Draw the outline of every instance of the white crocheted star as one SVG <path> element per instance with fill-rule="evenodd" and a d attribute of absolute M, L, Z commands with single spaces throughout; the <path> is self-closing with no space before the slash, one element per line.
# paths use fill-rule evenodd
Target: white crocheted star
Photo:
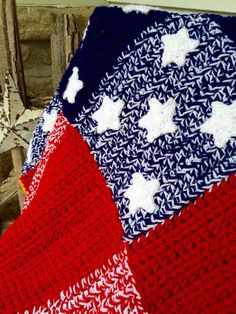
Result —
<path fill-rule="evenodd" d="M 31 138 L 27 152 L 26 164 L 27 163 L 31 163 L 32 161 L 32 148 L 33 150 L 32 142 L 32 138 Z"/>
<path fill-rule="evenodd" d="M 212 113 L 211 117 L 202 124 L 199 130 L 204 133 L 212 134 L 214 138 L 215 144 L 219 148 L 223 148 L 231 137 L 236 136 L 236 100 L 231 105 L 227 105 L 221 102 L 216 101 L 212 103 Z"/>
<path fill-rule="evenodd" d="M 164 134 L 168 133 L 172 133 L 176 131 L 177 127 L 173 121 L 173 116 L 175 112 L 175 108 L 176 104 L 175 100 L 173 98 L 169 98 L 169 99 L 166 103 L 162 104 L 155 98 L 151 98 L 149 101 L 149 105 L 150 109 L 148 113 L 140 119 L 138 123 L 139 127 L 147 129 L 147 140 L 150 144 L 157 138 Z"/>
<path fill-rule="evenodd" d="M 186 61 L 186 57 L 188 53 L 193 51 L 199 44 L 199 40 L 192 39 L 189 37 L 188 30 L 184 27 L 183 27 L 175 34 L 169 35 L 171 34 L 163 35 L 161 39 L 164 45 L 164 49 L 162 57 L 162 66 L 166 66 L 172 62 L 176 63 L 179 67 L 184 65 Z"/>
<path fill-rule="evenodd" d="M 55 110 L 53 110 L 49 113 L 46 112 L 46 111 L 43 113 L 44 123 L 42 127 L 42 130 L 45 132 L 51 132 L 53 130 L 55 122 L 56 122 L 58 115 L 57 111 Z"/>
<path fill-rule="evenodd" d="M 83 87 L 83 83 L 80 79 L 79 81 L 79 71 L 78 67 L 74 67 L 72 71 L 74 71 L 73 72 L 68 81 L 68 83 L 65 91 L 63 95 L 63 100 L 68 99 L 66 100 L 70 103 L 75 103 L 75 98 L 79 90 L 81 90 Z"/>
<path fill-rule="evenodd" d="M 156 210 L 158 209 L 158 207 L 154 202 L 154 196 L 157 192 L 160 186 L 160 182 L 156 179 L 146 180 L 141 173 L 136 172 L 132 176 L 132 183 L 129 188 L 128 188 L 124 194 L 124 197 L 128 198 L 130 201 L 129 205 L 129 209 L 130 213 L 134 215 L 138 210 L 142 208 L 146 210 L 147 212 L 152 213 Z"/>
<path fill-rule="evenodd" d="M 119 117 L 122 110 L 124 106 L 124 101 L 120 99 L 116 101 L 114 101 L 106 95 L 103 99 L 101 107 L 92 115 L 92 118 L 97 121 L 97 133 L 102 133 L 109 129 L 116 130 L 117 130 L 121 127 Z"/>

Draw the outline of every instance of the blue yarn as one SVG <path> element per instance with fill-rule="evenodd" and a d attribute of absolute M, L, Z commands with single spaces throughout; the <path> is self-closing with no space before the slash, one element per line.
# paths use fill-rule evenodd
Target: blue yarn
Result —
<path fill-rule="evenodd" d="M 90 19 L 90 23 L 87 31 L 86 40 L 81 44 L 64 75 L 59 87 L 59 94 L 62 96 L 66 87 L 68 80 L 72 72 L 72 68 L 76 66 L 79 68 L 79 77 L 84 83 L 84 87 L 77 95 L 75 104 L 72 105 L 66 101 L 63 100 L 63 113 L 72 124 L 76 116 L 83 106 L 86 107 L 90 106 L 89 102 L 89 98 L 100 82 L 105 73 L 110 70 L 115 61 L 120 54 L 137 35 L 151 23 L 155 22 L 156 16 L 155 11 L 151 11 L 148 17 L 141 13 L 132 12 L 127 14 L 120 8 L 97 7 Z M 166 13 L 162 12 L 159 12 L 158 18 L 159 22 L 164 20 Z"/>
<path fill-rule="evenodd" d="M 231 172 L 236 170 L 236 140 L 233 136 L 224 148 L 217 148 L 211 135 L 200 132 L 200 127 L 212 114 L 212 102 L 219 101 L 229 106 L 236 98 L 236 92 L 235 88 L 236 78 L 235 65 L 236 61 L 235 48 L 232 41 L 223 33 L 219 25 L 208 15 L 200 14 L 194 15 L 165 13 L 164 24 L 156 18 L 143 33 L 138 35 L 134 42 L 129 44 L 100 82 L 98 87 L 94 89 L 89 101 L 89 105 L 78 108 L 77 116 L 74 121 L 76 127 L 88 143 L 101 171 L 112 190 L 114 199 L 117 205 L 124 230 L 124 239 L 133 239 L 170 217 L 175 213 L 179 213 L 180 209 L 208 189 L 215 183 L 219 182 Z M 156 98 L 163 104 L 171 97 L 174 98 L 177 104 L 173 120 L 177 127 L 177 131 L 173 134 L 166 134 L 159 137 L 151 144 L 146 141 L 146 131 L 138 127 L 138 122 L 149 110 L 148 102 L 149 98 Z M 158 179 L 161 184 L 161 189 L 153 198 L 160 209 L 151 214 L 144 209 L 140 209 L 134 216 L 128 211 L 129 201 L 123 196 L 132 182 L 132 173 L 142 173 L 148 181 L 153 178 Z M 163 48 L 161 39 L 162 35 L 176 33 L 183 26 L 187 28 L 191 38 L 199 40 L 199 47 L 187 55 L 186 64 L 180 67 L 173 63 L 164 67 L 160 64 Z M 117 131 L 109 130 L 101 134 L 96 131 L 97 123 L 92 117 L 93 113 L 100 108 L 104 95 L 109 96 L 112 100 L 122 99 L 125 105 L 120 115 L 121 128 Z M 160 13 L 153 11 L 154 16 Z"/>
<path fill-rule="evenodd" d="M 144 30 L 155 22 L 161 23 L 170 17 L 170 13 L 164 11 L 150 10 L 148 14 L 144 14 L 140 12 L 134 11 L 126 14 L 121 8 L 114 7 L 110 8 L 106 7 L 97 7 L 91 17 L 87 32 L 86 39 L 83 43 L 81 43 L 59 85 L 58 91 L 63 103 L 63 113 L 71 123 L 75 123 L 75 118 L 82 108 L 90 107 L 89 99 L 103 77 L 109 71 L 119 55 L 128 45 L 132 46 L 133 40 Z M 72 72 L 72 68 L 76 66 L 79 68 L 79 74 L 80 78 L 84 83 L 84 88 L 77 94 L 75 103 L 73 106 L 62 98 L 64 92 L 69 78 Z M 222 32 L 226 34 L 231 40 L 236 40 L 236 18 L 211 14 L 202 14 L 221 26 Z"/>

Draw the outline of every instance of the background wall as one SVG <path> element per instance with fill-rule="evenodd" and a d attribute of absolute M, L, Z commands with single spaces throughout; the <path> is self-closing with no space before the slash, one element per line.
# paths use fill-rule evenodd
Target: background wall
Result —
<path fill-rule="evenodd" d="M 21 43 L 27 91 L 39 96 L 48 96 L 53 94 L 51 58 L 50 37 L 56 18 L 57 14 L 66 13 L 73 13 L 78 20 L 79 28 L 80 32 L 82 33 L 86 26 L 89 17 L 93 11 L 94 7 L 64 8 L 65 9 L 42 7 L 18 7 L 17 10 Z"/>

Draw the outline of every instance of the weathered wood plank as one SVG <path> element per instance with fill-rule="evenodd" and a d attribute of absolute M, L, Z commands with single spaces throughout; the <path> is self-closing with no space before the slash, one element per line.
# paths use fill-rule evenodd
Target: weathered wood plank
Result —
<path fill-rule="evenodd" d="M 72 58 L 79 44 L 80 37 L 79 33 L 78 22 L 73 14 L 61 14 L 57 16 L 55 25 L 51 37 L 51 50 L 52 62 L 53 84 L 54 89 L 55 91 L 61 78 L 64 72 Z"/>
<path fill-rule="evenodd" d="M 17 193 L 20 207 L 22 210 L 23 203 L 25 198 L 25 194 L 20 185 L 19 178 L 21 173 L 23 161 L 25 160 L 25 153 L 22 147 L 15 147 L 15 148 L 11 150 L 12 160 L 13 160 L 13 164 L 15 171 L 15 178 L 17 190 Z"/>
<path fill-rule="evenodd" d="M 51 6 L 58 7 L 69 7 L 88 6 L 93 6 L 104 5 L 108 5 L 108 1 L 104 0 L 17 0 L 16 3 L 20 6 L 48 6 L 53 7 Z"/>
<path fill-rule="evenodd" d="M 0 80 L 2 89 L 4 92 L 4 87 L 5 75 L 8 70 L 11 74 L 24 104 L 26 104 L 26 100 L 25 83 L 22 61 L 20 46 L 19 34 L 17 22 L 17 17 L 16 13 L 15 0 L 0 0 L 0 57 Z"/>
<path fill-rule="evenodd" d="M 3 181 L 1 185 L 0 186 L 0 208 L 3 206 L 10 200 L 17 195 L 17 189 L 16 184 L 15 175 L 14 171 L 12 171 L 7 179 Z"/>
<path fill-rule="evenodd" d="M 15 0 L 0 0 L 0 48 L 0 79 L 2 90 L 4 90 L 5 75 L 9 71 L 11 75 L 16 86 L 22 101 L 26 105 L 26 100 L 25 83 L 22 62 L 20 46 L 19 34 L 17 20 L 16 9 L 16 5 Z M 20 147 L 16 147 L 12 152 L 12 156 L 15 172 L 17 174 L 21 171 L 24 160 L 24 150 Z M 18 176 L 15 176 L 16 183 L 19 202 L 20 206 L 22 205 L 24 198 L 21 187 L 19 183 Z"/>

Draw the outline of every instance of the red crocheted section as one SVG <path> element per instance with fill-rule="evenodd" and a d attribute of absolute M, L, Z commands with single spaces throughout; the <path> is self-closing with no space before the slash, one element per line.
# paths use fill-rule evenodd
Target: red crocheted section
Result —
<path fill-rule="evenodd" d="M 67 126 L 69 123 L 68 122 L 62 114 L 59 114 L 59 115 L 55 123 L 54 127 L 49 136 L 45 150 L 41 158 L 35 166 L 35 167 L 28 170 L 26 174 L 25 174 L 20 177 L 20 181 L 24 190 L 29 193 L 26 199 L 24 204 L 24 208 L 26 208 L 36 192 L 37 192 L 37 187 L 39 183 L 44 170 L 49 159 L 51 154 L 57 146 L 58 144 L 61 140 L 62 136 L 65 131 Z"/>
<path fill-rule="evenodd" d="M 23 191 L 27 193 L 30 185 L 35 174 L 37 168 L 37 164 L 35 167 L 28 170 L 26 174 L 23 175 L 19 178 L 21 186 L 23 190 Z"/>
<path fill-rule="evenodd" d="M 36 193 L 24 212 L 6 232 L 0 240 L 0 313 L 16 313 L 45 304 L 48 299 L 53 300 L 58 297 L 58 293 L 85 277 L 91 272 L 100 267 L 114 254 L 120 251 L 123 247 L 122 240 L 122 231 L 118 216 L 117 209 L 112 199 L 111 191 L 107 186 L 86 143 L 75 129 L 65 121 L 66 127 L 48 159 L 38 185 Z"/>
<path fill-rule="evenodd" d="M 167 220 L 164 224 L 151 231 L 147 237 L 143 237 L 137 242 L 133 242 L 128 249 L 129 264 L 137 282 L 137 287 L 142 297 L 143 306 L 150 314 L 165 313 L 215 313 L 236 313 L 235 293 L 236 289 L 236 217 L 236 176 L 231 176 L 227 182 L 223 181 L 220 186 L 214 186 L 211 192 L 206 192 L 202 198 L 198 198 L 195 204 L 190 204 L 187 209 L 182 209 L 180 217 L 175 216 L 172 220 Z"/>
<path fill-rule="evenodd" d="M 141 303 L 141 298 L 136 289 L 134 279 L 128 265 L 126 251 L 123 251 L 116 255 L 115 255 L 100 268 L 96 270 L 88 276 L 61 292 L 56 300 L 48 300 L 46 305 L 38 308 L 34 308 L 32 313 L 36 314 L 47 313 L 72 313 L 76 314 L 113 313 L 118 313 L 122 314 L 127 313 L 144 313 Z M 29 312 L 25 310 L 25 314 L 29 314 Z"/>
<path fill-rule="evenodd" d="M 33 172 L 27 177 L 26 182 L 28 184 L 27 193 L 26 197 L 24 202 L 23 209 L 24 210 L 28 208 L 30 203 L 34 197 L 37 193 L 39 185 L 41 181 L 42 176 L 49 160 L 51 156 L 54 152 L 63 137 L 63 135 L 65 132 L 69 124 L 62 114 L 60 114 L 55 123 L 53 130 L 50 134 L 45 150 L 40 160 L 34 169 L 34 174 Z M 22 175 L 21 180 L 24 185 L 24 176 L 23 177 Z M 30 181 L 31 178 L 31 183 Z"/>

